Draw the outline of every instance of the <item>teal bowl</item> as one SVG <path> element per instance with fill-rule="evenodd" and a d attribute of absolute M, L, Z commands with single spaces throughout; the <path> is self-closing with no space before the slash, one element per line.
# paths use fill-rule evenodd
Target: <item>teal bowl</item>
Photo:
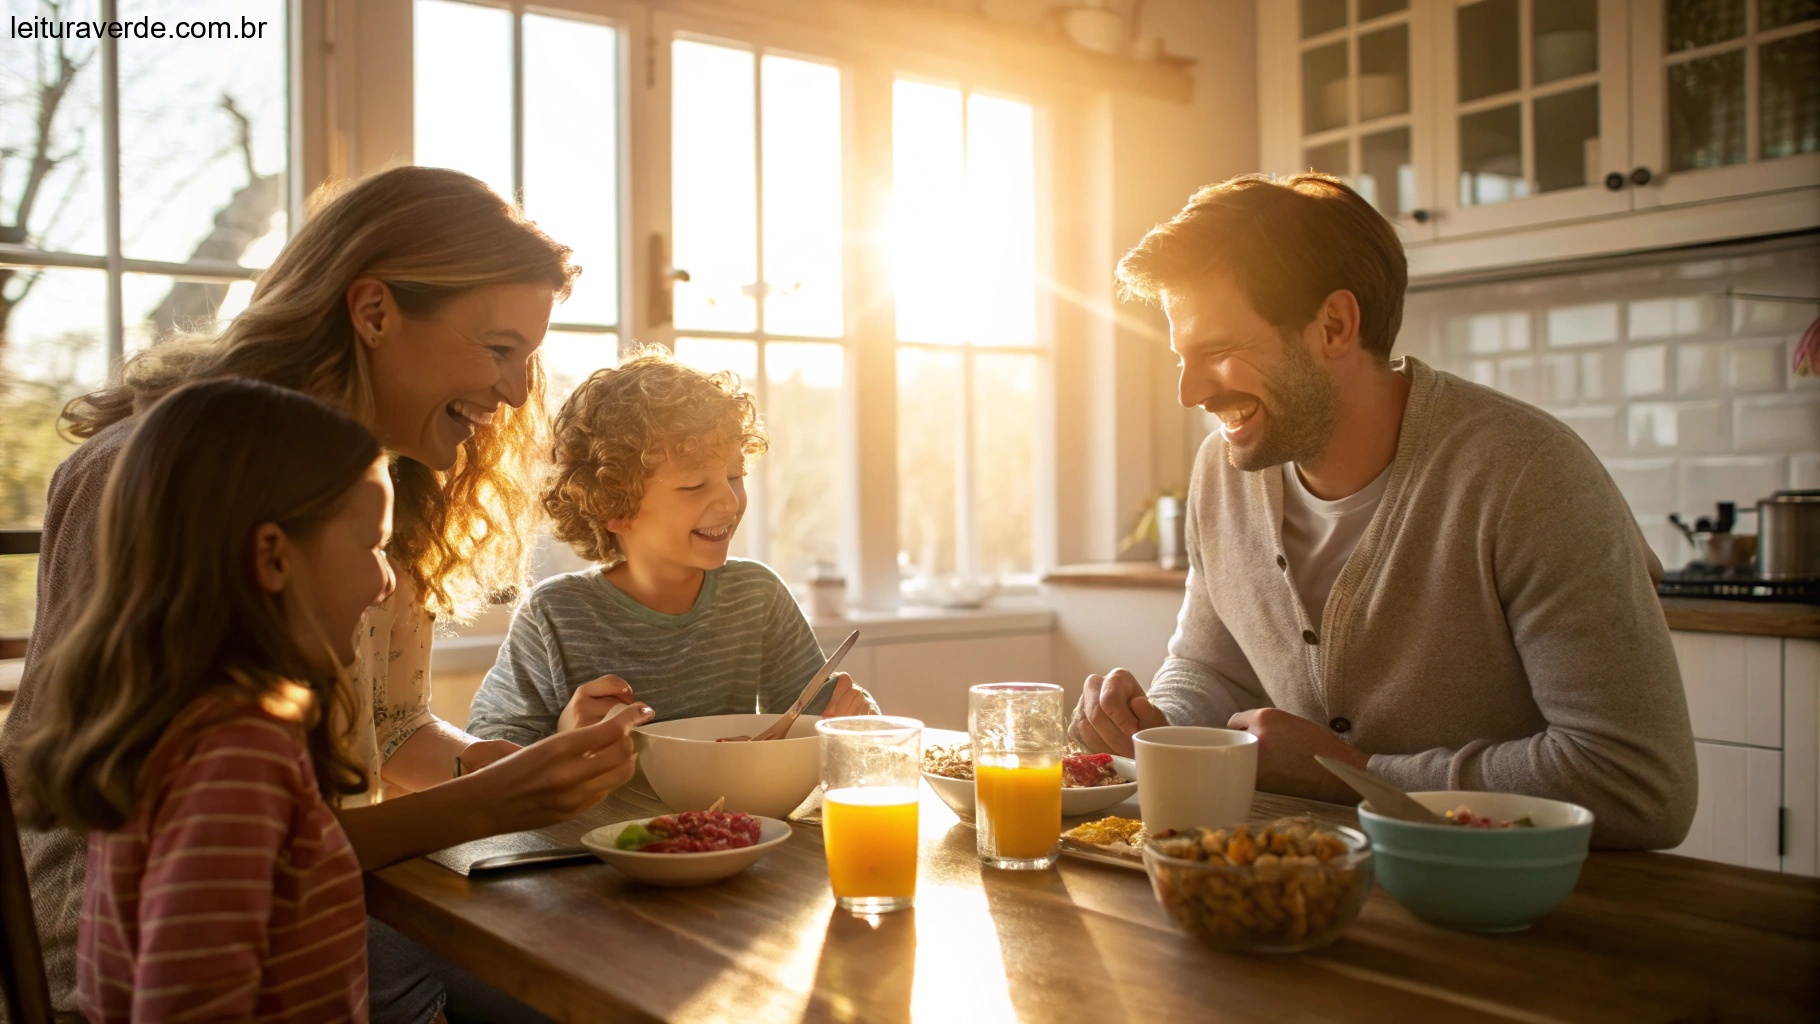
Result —
<path fill-rule="evenodd" d="M 1464 791 L 1411 792 L 1412 799 L 1438 814 L 1464 806 L 1477 815 L 1507 822 L 1528 816 L 1536 826 L 1489 829 L 1413 823 L 1378 815 L 1367 801 L 1359 805 L 1360 824 L 1375 849 L 1377 878 L 1389 894 L 1418 918 L 1429 923 L 1467 931 L 1496 933 L 1521 931 L 1560 905 L 1573 890 L 1589 848 L 1594 817 L 1588 809 L 1570 803 L 1514 794 Z"/>

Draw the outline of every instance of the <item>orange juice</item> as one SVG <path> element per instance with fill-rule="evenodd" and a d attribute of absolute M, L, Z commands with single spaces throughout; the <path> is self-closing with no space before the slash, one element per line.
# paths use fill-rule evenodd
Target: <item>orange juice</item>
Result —
<path fill-rule="evenodd" d="M 1011 755 L 976 764 L 976 802 L 982 854 L 989 850 L 993 856 L 1010 860 L 1040 859 L 1051 856 L 1057 846 L 1061 822 L 1062 763 L 1058 757 L 1031 758 Z"/>
<path fill-rule="evenodd" d="M 867 787 L 835 789 L 824 794 L 822 815 L 825 850 L 833 893 L 840 898 L 914 898 L 916 883 L 919 793 L 913 788 Z"/>

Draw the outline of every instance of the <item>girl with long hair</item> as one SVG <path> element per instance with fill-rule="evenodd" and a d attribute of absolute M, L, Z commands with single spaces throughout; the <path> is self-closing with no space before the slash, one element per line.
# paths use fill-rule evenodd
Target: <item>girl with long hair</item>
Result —
<path fill-rule="evenodd" d="M 429 708 L 429 658 L 434 621 L 465 616 L 494 596 L 522 585 L 537 520 L 533 472 L 546 444 L 542 373 L 536 356 L 556 301 L 566 295 L 576 272 L 568 253 L 479 180 L 445 168 L 399 167 L 323 190 L 302 226 L 257 283 L 249 306 L 218 336 L 177 337 L 152 346 L 128 363 L 121 383 L 76 400 L 65 412 L 66 429 L 84 441 L 53 477 L 41 543 L 38 608 L 20 689 L 0 740 L 8 771 L 17 768 L 17 741 L 66 678 L 48 671 L 47 653 L 88 606 L 99 571 L 95 548 L 103 487 L 138 419 L 162 397 L 185 383 L 234 377 L 261 381 L 317 398 L 366 427 L 388 453 L 397 511 L 386 553 L 397 589 L 362 616 L 353 633 L 349 756 L 365 780 L 364 792 L 347 795 L 336 815 L 366 869 L 481 837 L 545 825 L 574 817 L 633 771 L 629 744 L 612 743 L 596 757 L 574 746 L 482 741 L 436 718 Z M 23 841 L 54 996 L 60 1009 L 73 1008 L 76 927 L 84 874 L 83 836 L 70 828 L 27 832 Z M 428 1001 L 416 977 L 383 984 L 390 956 L 375 959 L 373 1019 L 418 1022 Z M 395 945 L 403 939 L 375 924 L 373 942 Z M 265 429 L 256 415 L 238 429 Z"/>

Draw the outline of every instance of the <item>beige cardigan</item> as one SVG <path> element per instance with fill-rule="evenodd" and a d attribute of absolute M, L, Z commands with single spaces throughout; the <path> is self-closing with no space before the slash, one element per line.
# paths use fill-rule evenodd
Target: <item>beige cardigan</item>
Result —
<path fill-rule="evenodd" d="M 1330 726 L 1370 757 L 1370 768 L 1408 790 L 1467 789 L 1521 792 L 1573 801 L 1594 811 L 1596 846 L 1670 848 L 1685 838 L 1696 804 L 1696 766 L 1688 713 L 1666 622 L 1653 586 L 1661 572 L 1616 487 L 1593 453 L 1563 424 L 1525 403 L 1405 358 L 1412 383 L 1388 484 L 1379 508 L 1332 588 L 1317 634 L 1302 605 L 1282 551 L 1282 475 L 1232 469 L 1220 434 L 1210 437 L 1198 453 L 1188 500 L 1189 578 L 1169 656 L 1150 687 L 1151 699 L 1172 723 L 1222 725 L 1236 712 L 1270 705 Z"/>

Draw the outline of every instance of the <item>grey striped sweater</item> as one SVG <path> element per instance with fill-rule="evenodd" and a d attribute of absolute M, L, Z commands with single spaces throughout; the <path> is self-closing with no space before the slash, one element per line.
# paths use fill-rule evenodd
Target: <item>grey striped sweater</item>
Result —
<path fill-rule="evenodd" d="M 475 736 L 527 744 L 554 732 L 559 716 L 576 687 L 610 672 L 628 681 L 638 699 L 653 707 L 658 721 L 722 714 L 785 711 L 824 657 L 808 623 L 784 583 L 763 563 L 731 558 L 722 569 L 708 571 L 693 609 L 681 615 L 664 614 L 642 605 L 616 587 L 599 567 L 552 577 L 537 585 L 515 614 L 509 633 L 472 704 L 467 730 Z M 828 687 L 806 709 L 814 714 L 828 702 Z"/>

